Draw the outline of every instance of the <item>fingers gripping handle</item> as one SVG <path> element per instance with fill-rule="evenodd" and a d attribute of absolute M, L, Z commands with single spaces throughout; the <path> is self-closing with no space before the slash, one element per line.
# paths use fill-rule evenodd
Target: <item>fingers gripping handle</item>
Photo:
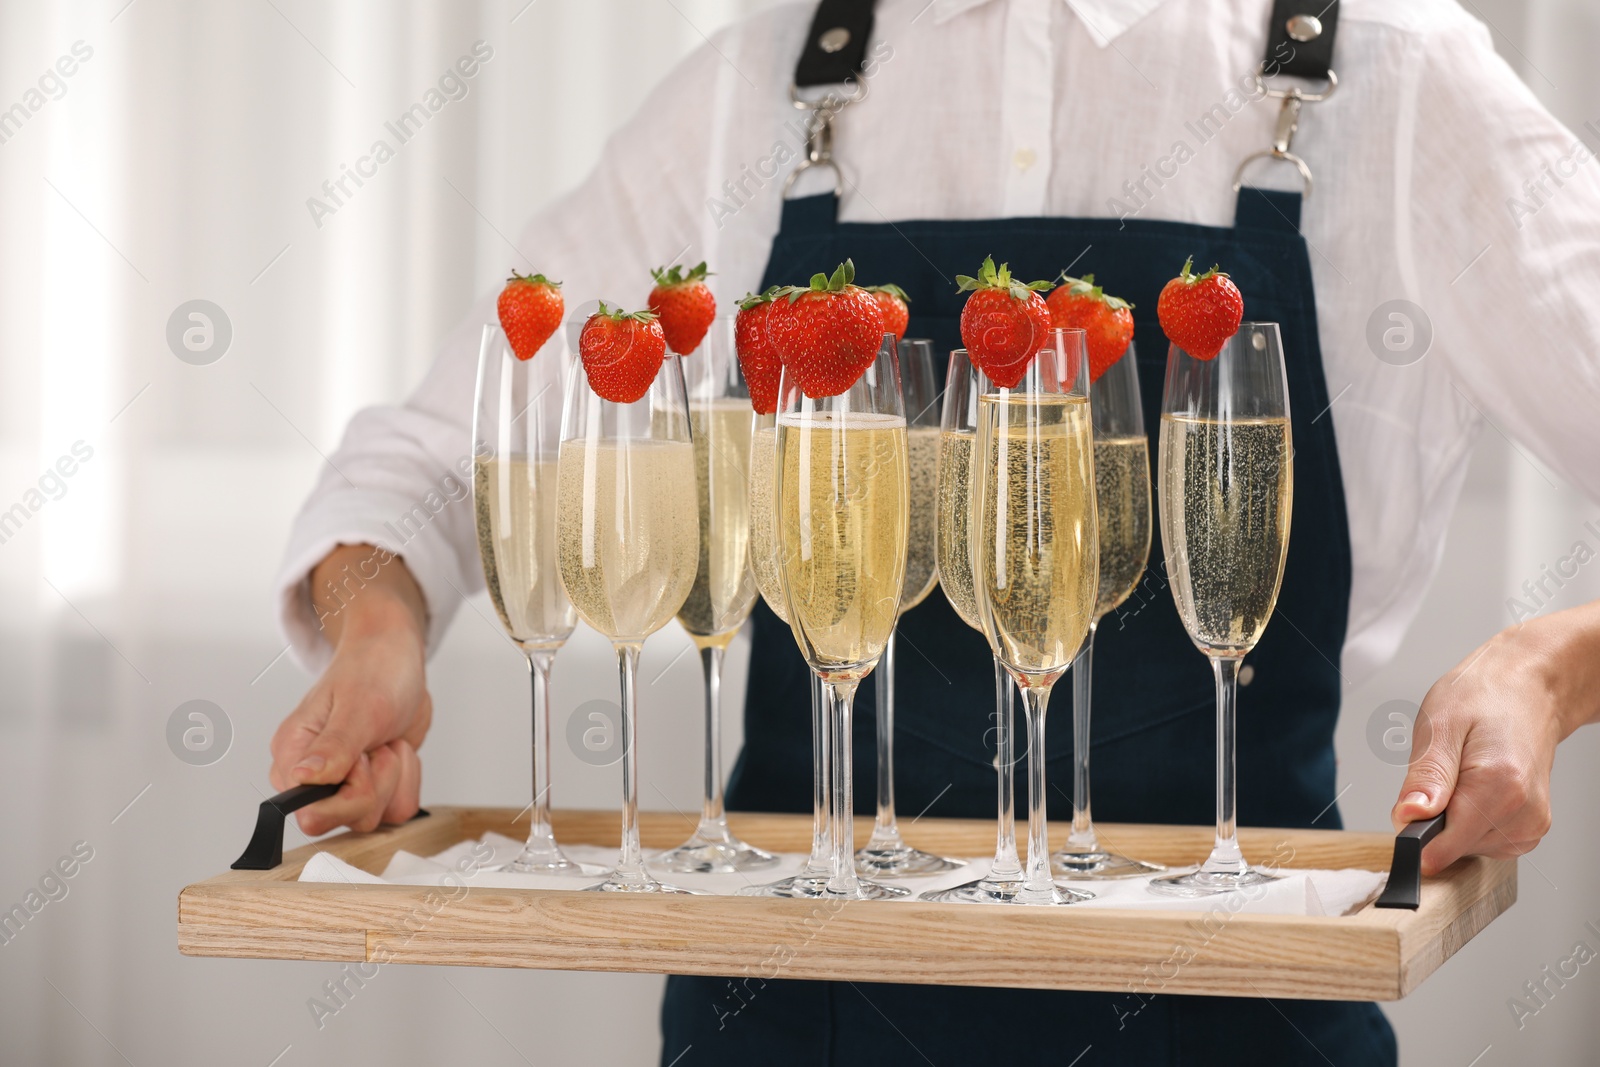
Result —
<path fill-rule="evenodd" d="M 230 867 L 235 870 L 271 870 L 282 863 L 283 830 L 287 815 L 303 807 L 335 795 L 341 787 L 340 783 L 296 786 L 261 802 L 253 835 L 245 851 Z M 415 817 L 424 817 L 429 813 L 419 809 Z"/>
<path fill-rule="evenodd" d="M 1420 906 L 1421 874 L 1421 857 L 1424 847 L 1445 828 L 1445 815 L 1441 813 L 1435 817 L 1410 823 L 1397 834 L 1391 869 L 1385 889 L 1373 905 L 1379 908 L 1401 908 L 1415 910 Z"/>

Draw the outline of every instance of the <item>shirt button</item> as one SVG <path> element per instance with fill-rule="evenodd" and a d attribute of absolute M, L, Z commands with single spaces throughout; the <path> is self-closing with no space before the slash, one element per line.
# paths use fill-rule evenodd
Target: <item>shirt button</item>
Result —
<path fill-rule="evenodd" d="M 1032 148 L 1018 148 L 1013 155 L 1013 163 L 1020 172 L 1026 172 L 1037 160 L 1037 154 Z"/>
<path fill-rule="evenodd" d="M 1241 669 L 1238 676 L 1238 684 L 1242 686 L 1249 686 L 1254 679 L 1255 673 L 1253 666 L 1246 664 Z"/>

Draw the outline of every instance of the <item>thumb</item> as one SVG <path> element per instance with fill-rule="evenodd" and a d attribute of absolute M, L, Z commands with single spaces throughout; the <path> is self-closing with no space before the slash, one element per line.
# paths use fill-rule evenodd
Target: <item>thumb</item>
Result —
<path fill-rule="evenodd" d="M 1444 811 L 1453 793 L 1458 777 L 1462 746 L 1445 730 L 1425 732 L 1425 712 L 1419 714 L 1414 735 L 1413 757 L 1399 792 L 1399 798 L 1391 813 L 1392 824 L 1397 831 L 1410 822 L 1434 817 Z M 1416 751 L 1417 742 L 1422 742 L 1423 748 L 1419 755 Z"/>
<path fill-rule="evenodd" d="M 369 746 L 365 737 L 353 729 L 348 716 L 340 716 L 336 711 L 311 741 L 296 764 L 290 770 L 291 777 L 299 784 L 324 784 L 339 783 L 345 780 L 356 762 Z"/>

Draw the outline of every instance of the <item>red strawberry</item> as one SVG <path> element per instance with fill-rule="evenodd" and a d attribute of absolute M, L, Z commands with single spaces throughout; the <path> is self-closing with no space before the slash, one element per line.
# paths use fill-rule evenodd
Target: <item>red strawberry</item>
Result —
<path fill-rule="evenodd" d="M 1046 297 L 1054 328 L 1076 328 L 1085 330 L 1092 382 L 1096 380 L 1125 353 L 1132 339 L 1134 327 L 1130 303 L 1104 293 L 1102 288 L 1094 284 L 1094 276 L 1090 274 L 1080 279 L 1063 275 L 1062 283 Z"/>
<path fill-rule="evenodd" d="M 659 316 L 661 329 L 671 350 L 679 354 L 691 354 L 700 344 L 716 316 L 715 299 L 703 281 L 709 274 L 705 261 L 687 270 L 677 265 L 651 271 L 656 283 L 648 297 L 647 306 Z"/>
<path fill-rule="evenodd" d="M 1024 283 L 1013 280 L 1005 263 L 997 271 L 991 257 L 986 257 L 977 278 L 957 276 L 959 291 L 972 291 L 963 308 L 960 321 L 961 336 L 972 362 L 996 384 L 1006 388 L 1014 387 L 1022 378 L 1031 360 L 1048 343 L 1051 327 L 1050 311 L 1037 290 L 1050 288 L 1047 281 Z"/>
<path fill-rule="evenodd" d="M 898 341 L 903 339 L 907 328 L 909 315 L 908 303 L 910 298 L 899 286 L 892 284 L 866 287 L 866 291 L 871 294 L 878 304 L 882 313 L 884 332 L 893 333 Z"/>
<path fill-rule="evenodd" d="M 1243 297 L 1226 273 L 1221 273 L 1216 266 L 1203 274 L 1192 274 L 1192 255 L 1185 263 L 1180 275 L 1166 283 L 1159 297 L 1157 312 L 1161 328 L 1171 342 L 1193 357 L 1203 360 L 1215 359 L 1225 343 L 1238 331 L 1243 315 Z"/>
<path fill-rule="evenodd" d="M 760 414 L 771 414 L 776 411 L 777 399 L 782 362 L 768 335 L 769 316 L 774 306 L 774 299 L 779 290 L 775 285 L 760 295 L 748 295 L 739 302 L 740 309 L 735 318 L 735 345 L 741 369 L 749 390 L 753 409 Z"/>
<path fill-rule="evenodd" d="M 815 274 L 807 287 L 790 286 L 779 291 L 767 319 L 769 336 L 784 365 L 807 397 L 816 398 L 839 395 L 849 389 L 874 361 L 885 332 L 882 312 L 872 295 L 852 283 L 854 276 L 853 262 L 847 259 L 832 275 Z"/>
<path fill-rule="evenodd" d="M 662 365 L 666 343 L 655 313 L 646 310 L 630 313 L 609 309 L 602 301 L 598 311 L 586 321 L 579 338 L 580 357 L 591 388 L 601 398 L 616 403 L 631 403 L 640 399 L 647 393 Z"/>
<path fill-rule="evenodd" d="M 564 300 L 560 291 L 561 282 L 548 280 L 543 274 L 521 275 L 513 271 L 498 299 L 497 310 L 501 326 L 517 358 L 527 361 L 540 349 L 560 325 L 564 312 Z"/>

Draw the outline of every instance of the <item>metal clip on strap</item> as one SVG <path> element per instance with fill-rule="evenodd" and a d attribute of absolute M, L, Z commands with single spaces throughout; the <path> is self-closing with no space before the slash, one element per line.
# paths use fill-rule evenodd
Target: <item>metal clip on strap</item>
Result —
<path fill-rule="evenodd" d="M 1304 160 L 1291 151 L 1303 103 L 1319 103 L 1333 94 L 1339 81 L 1330 63 L 1339 14 L 1338 0 L 1323 4 L 1318 0 L 1275 0 L 1266 56 L 1255 73 L 1256 88 L 1261 95 L 1282 100 L 1271 148 L 1246 156 L 1235 172 L 1234 191 L 1243 187 L 1245 171 L 1253 161 L 1265 158 L 1289 163 L 1296 167 L 1304 183 L 1304 195 L 1309 198 L 1313 188 L 1313 174 Z M 1265 79 L 1281 75 L 1325 80 L 1326 86 L 1318 92 L 1308 92 L 1295 85 L 1287 88 L 1268 87 Z"/>
<path fill-rule="evenodd" d="M 785 179 L 783 192 L 785 197 L 801 173 L 818 166 L 834 171 L 835 197 L 842 196 L 844 177 L 832 154 L 832 121 L 841 109 L 865 98 L 868 85 L 862 74 L 873 22 L 873 0 L 822 0 L 812 21 L 789 94 L 794 107 L 809 111 L 806 156 Z M 828 85 L 828 91 L 817 98 L 803 97 L 801 90 Z M 832 87 L 848 88 L 849 92 L 837 91 Z"/>

